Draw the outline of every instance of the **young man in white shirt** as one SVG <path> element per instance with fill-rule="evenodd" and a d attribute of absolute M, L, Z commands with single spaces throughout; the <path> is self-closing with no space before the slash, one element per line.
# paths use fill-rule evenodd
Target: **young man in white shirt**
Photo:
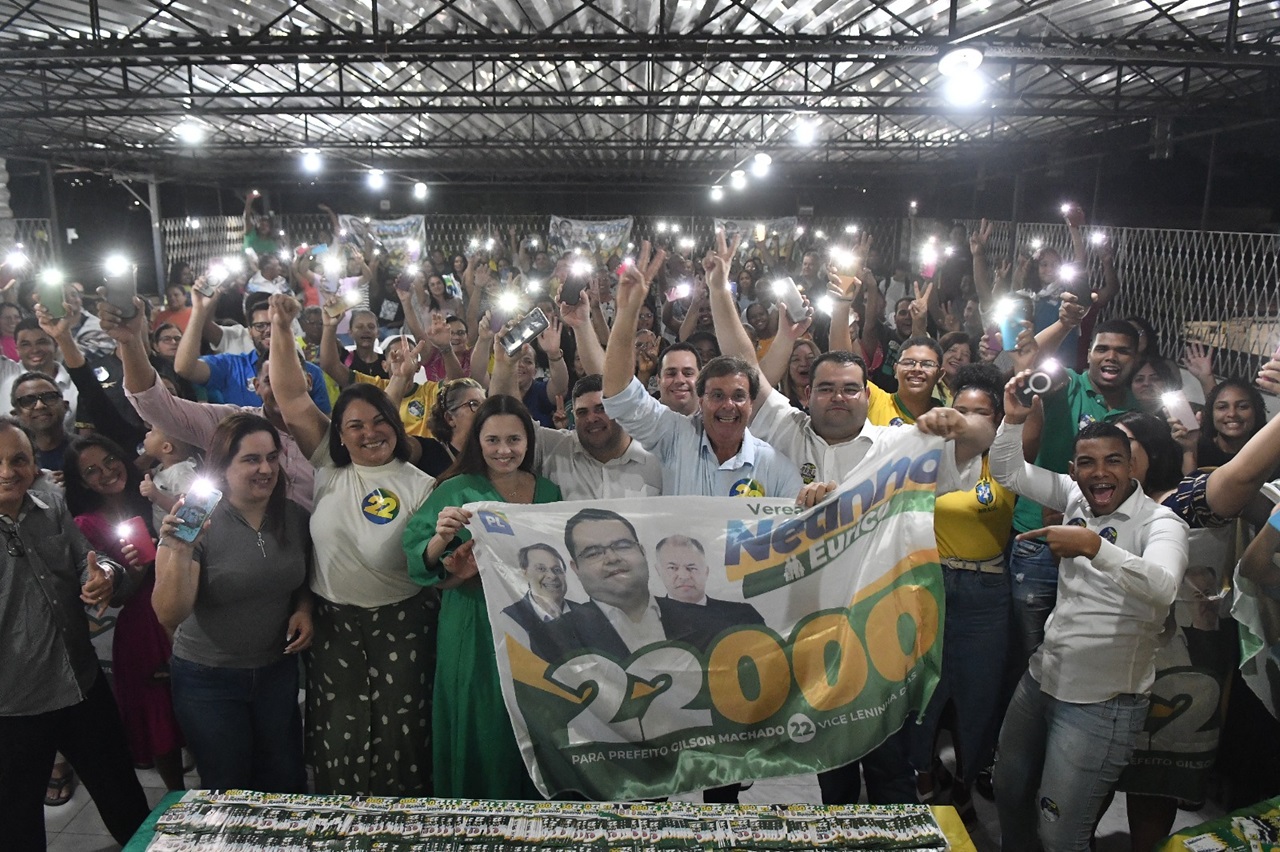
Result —
<path fill-rule="evenodd" d="M 1051 509 L 1064 512 L 1062 524 L 1025 532 L 1017 539 L 1042 538 L 1060 562 L 1058 600 L 1046 626 L 1044 642 L 1036 650 L 1008 708 L 1000 736 L 995 778 L 996 796 L 1004 849 L 1087 850 L 1100 809 L 1124 769 L 1146 720 L 1158 638 L 1187 566 L 1189 529 L 1181 519 L 1146 496 L 1132 474 L 1130 439 L 1112 423 L 1087 424 L 1077 435 L 1068 474 L 1057 474 L 1024 462 L 1021 429 L 1032 409 L 1017 396 L 1030 371 L 1023 371 L 1005 387 L 1005 419 L 990 452 L 990 471 L 1001 484 Z"/>

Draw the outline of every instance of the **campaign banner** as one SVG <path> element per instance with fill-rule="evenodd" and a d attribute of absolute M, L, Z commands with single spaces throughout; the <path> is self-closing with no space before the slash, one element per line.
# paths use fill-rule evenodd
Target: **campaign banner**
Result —
<path fill-rule="evenodd" d="M 827 770 L 861 758 L 900 728 L 910 711 L 925 708 L 940 672 L 943 596 L 933 526 L 934 491 L 942 445 L 939 439 L 916 433 L 891 454 L 863 462 L 821 505 L 807 511 L 778 499 L 669 497 L 535 505 L 472 503 L 474 537 L 507 708 L 531 777 L 545 796 L 569 791 L 596 801 L 651 798 L 747 780 Z"/>
<path fill-rule="evenodd" d="M 766 251 L 771 255 L 783 259 L 791 259 L 799 232 L 799 222 L 796 216 L 773 219 L 714 219 L 714 228 L 725 232 L 727 242 L 731 243 L 735 235 L 741 235 L 741 244 L 738 252 L 749 256 L 760 256 L 758 243 L 763 243 Z"/>
<path fill-rule="evenodd" d="M 425 221 L 423 215 L 415 215 L 394 219 L 381 219 L 345 214 L 338 216 L 341 230 L 346 233 L 342 241 L 352 243 L 363 250 L 365 243 L 371 238 L 378 255 L 380 264 L 390 275 L 398 275 L 409 263 L 415 263 L 421 258 L 425 241 Z"/>
<path fill-rule="evenodd" d="M 633 217 L 610 220 L 578 220 L 552 215 L 550 219 L 548 242 L 550 250 L 556 254 L 574 250 L 594 256 L 600 264 L 607 264 L 610 258 L 621 258 L 627 254 L 633 225 Z"/>

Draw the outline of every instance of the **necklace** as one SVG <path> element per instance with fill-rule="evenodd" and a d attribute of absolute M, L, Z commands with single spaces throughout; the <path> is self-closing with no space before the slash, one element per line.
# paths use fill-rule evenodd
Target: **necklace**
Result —
<path fill-rule="evenodd" d="M 265 543 L 262 534 L 260 530 L 256 530 L 257 544 L 261 552 L 264 559 L 268 557 L 265 548 Z"/>

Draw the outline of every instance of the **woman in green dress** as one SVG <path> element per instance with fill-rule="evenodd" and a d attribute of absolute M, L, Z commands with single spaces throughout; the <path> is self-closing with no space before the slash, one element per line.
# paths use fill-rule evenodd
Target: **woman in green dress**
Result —
<path fill-rule="evenodd" d="M 443 797 L 506 799 L 540 798 L 527 773 L 503 701 L 489 619 L 473 553 L 474 544 L 467 526 L 473 514 L 460 507 L 477 500 L 530 504 L 560 501 L 561 490 L 553 483 L 532 473 L 536 431 L 526 407 L 514 397 L 499 395 L 488 398 L 476 413 L 464 447 L 454 464 L 438 478 L 435 490 L 409 522 L 403 541 L 412 578 L 424 585 L 435 585 L 442 590 L 432 724 L 435 795 Z"/>

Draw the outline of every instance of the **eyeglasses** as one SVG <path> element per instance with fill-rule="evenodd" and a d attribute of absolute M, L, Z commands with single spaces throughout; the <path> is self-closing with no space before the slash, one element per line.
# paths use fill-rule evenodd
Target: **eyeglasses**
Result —
<path fill-rule="evenodd" d="M 449 409 L 450 412 L 455 412 L 462 408 L 467 408 L 474 413 L 479 408 L 482 403 L 477 400 L 467 400 Z"/>
<path fill-rule="evenodd" d="M 6 538 L 7 544 L 6 550 L 9 556 L 14 557 L 21 557 L 26 555 L 26 549 L 18 534 L 16 526 L 10 519 L 4 517 L 0 517 L 0 533 L 3 533 Z"/>
<path fill-rule="evenodd" d="M 120 463 L 120 459 L 113 455 L 106 455 L 103 460 L 101 466 L 95 465 L 85 469 L 82 473 L 83 479 L 95 479 L 101 476 L 107 467 L 116 465 Z"/>
<path fill-rule="evenodd" d="M 167 336 L 162 336 L 157 339 L 157 343 L 169 343 L 176 344 L 181 342 L 181 335 L 165 335 Z"/>
<path fill-rule="evenodd" d="M 271 322 L 266 322 L 251 323 L 250 328 L 254 331 L 260 333 L 265 333 L 270 331 L 271 327 Z"/>
<path fill-rule="evenodd" d="M 63 401 L 61 393 L 54 391 L 50 391 L 33 394 L 29 394 L 16 398 L 14 402 L 20 408 L 26 410 L 31 410 L 35 408 L 38 403 L 42 403 L 47 407 L 52 407 L 55 403 Z"/>
<path fill-rule="evenodd" d="M 928 370 L 939 368 L 939 362 L 931 360 L 902 359 L 897 362 L 897 365 L 909 369 L 913 369 L 918 368 Z"/>
<path fill-rule="evenodd" d="M 615 555 L 621 557 L 628 557 L 640 547 L 639 543 L 630 539 L 621 539 L 605 545 L 595 545 L 584 548 L 577 555 L 578 561 L 585 562 L 598 562 L 604 559 L 607 552 L 611 552 Z"/>

